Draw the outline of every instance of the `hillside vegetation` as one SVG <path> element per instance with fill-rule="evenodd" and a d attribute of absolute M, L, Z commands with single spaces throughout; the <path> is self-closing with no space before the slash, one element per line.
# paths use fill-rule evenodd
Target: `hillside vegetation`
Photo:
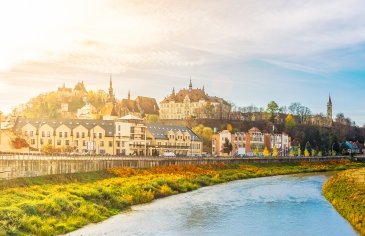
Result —
<path fill-rule="evenodd" d="M 115 168 L 105 172 L 84 173 L 27 178 L 0 182 L 1 189 L 0 196 L 0 235 L 55 235 L 69 232 L 93 222 L 98 222 L 127 209 L 132 205 L 149 202 L 154 199 L 193 190 L 205 186 L 241 179 L 257 177 L 318 171 L 339 170 L 350 168 L 364 167 L 364 164 L 354 163 L 347 161 L 316 163 L 305 162 L 294 164 L 266 165 L 262 166 L 248 165 L 226 165 L 222 164 L 197 166 L 193 165 L 183 165 L 160 167 L 142 170 L 126 168 Z"/>
<path fill-rule="evenodd" d="M 331 178 L 329 180 L 324 186 L 323 191 L 326 198 L 328 199 L 341 215 L 349 221 L 355 229 L 359 231 L 361 235 L 365 235 L 365 168 L 345 171 L 337 174 Z"/>

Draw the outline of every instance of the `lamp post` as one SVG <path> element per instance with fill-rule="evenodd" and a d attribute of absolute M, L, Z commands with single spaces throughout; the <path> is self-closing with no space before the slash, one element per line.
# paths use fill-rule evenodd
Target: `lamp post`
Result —
<path fill-rule="evenodd" d="M 0 145 L 1 143 L 2 129 L 1 125 L 2 121 L 2 114 L 3 114 L 0 110 Z"/>
<path fill-rule="evenodd" d="M 333 147 L 335 143 L 333 143 L 331 149 L 331 154 L 333 157 Z"/>
<path fill-rule="evenodd" d="M 144 151 L 146 158 L 147 156 L 147 142 L 146 141 L 147 141 L 146 137 L 147 127 L 145 127 L 144 141 L 145 141 L 145 153 Z"/>

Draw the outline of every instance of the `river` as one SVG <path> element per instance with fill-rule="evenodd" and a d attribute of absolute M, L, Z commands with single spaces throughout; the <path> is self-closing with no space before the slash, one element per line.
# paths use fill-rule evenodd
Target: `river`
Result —
<path fill-rule="evenodd" d="M 327 174 L 306 174 L 304 175 L 278 176 L 236 181 L 214 186 L 202 188 L 195 191 L 157 200 L 149 204 L 134 206 L 132 210 L 115 216 L 101 223 L 89 225 L 68 235 L 72 236 L 89 235 L 192 235 L 275 235 L 281 236 L 290 235 L 309 235 L 314 236 L 337 235 L 341 236 L 358 235 L 347 221 L 341 217 L 322 195 L 321 189 L 328 176 Z"/>

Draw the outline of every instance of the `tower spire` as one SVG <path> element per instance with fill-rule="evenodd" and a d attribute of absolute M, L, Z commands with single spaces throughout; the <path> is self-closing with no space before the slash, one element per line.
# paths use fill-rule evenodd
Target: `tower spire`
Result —
<path fill-rule="evenodd" d="M 190 91 L 192 91 L 192 86 L 191 75 L 190 77 L 189 90 Z"/>
<path fill-rule="evenodd" d="M 130 100 L 130 89 L 128 92 L 128 100 Z"/>
<path fill-rule="evenodd" d="M 331 98 L 331 97 L 329 93 L 329 99 L 327 103 L 327 116 L 328 124 L 331 125 L 332 125 L 332 112 L 333 110 Z"/>
<path fill-rule="evenodd" d="M 175 90 L 173 86 L 172 95 L 175 96 Z"/>
<path fill-rule="evenodd" d="M 110 73 L 110 79 L 109 90 L 109 94 L 112 98 L 113 94 L 112 79 L 112 75 Z"/>

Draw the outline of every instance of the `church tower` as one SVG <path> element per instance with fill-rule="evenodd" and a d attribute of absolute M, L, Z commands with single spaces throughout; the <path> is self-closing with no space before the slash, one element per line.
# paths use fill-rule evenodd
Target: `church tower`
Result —
<path fill-rule="evenodd" d="M 190 93 L 192 90 L 192 82 L 190 77 L 189 90 Z"/>
<path fill-rule="evenodd" d="M 115 102 L 115 98 L 113 90 L 112 82 L 112 78 L 110 74 L 109 92 L 108 97 L 108 102 L 113 102 L 113 103 Z"/>
<path fill-rule="evenodd" d="M 332 125 L 332 120 L 333 122 L 332 117 L 332 104 L 331 97 L 329 94 L 329 99 L 327 103 L 327 119 L 329 124 Z"/>

